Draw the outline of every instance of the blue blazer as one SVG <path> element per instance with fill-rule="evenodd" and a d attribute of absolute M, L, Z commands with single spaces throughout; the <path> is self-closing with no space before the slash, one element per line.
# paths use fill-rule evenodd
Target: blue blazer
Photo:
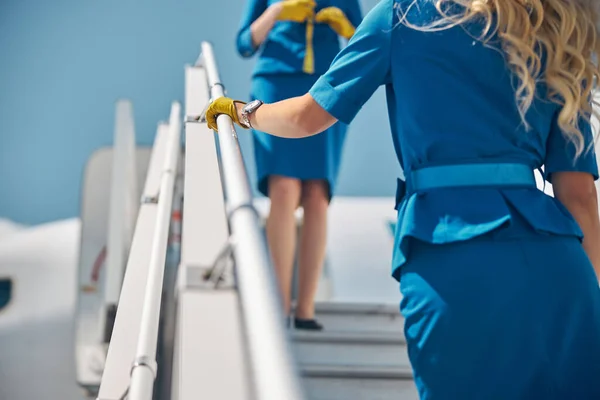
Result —
<path fill-rule="evenodd" d="M 303 65 L 306 48 L 306 23 L 300 23 L 285 21 L 278 21 L 263 44 L 257 48 L 253 47 L 250 29 L 251 24 L 264 13 L 267 7 L 281 0 L 248 0 L 237 37 L 237 50 L 242 57 L 248 58 L 259 52 L 259 58 L 254 69 L 253 76 L 271 74 L 291 74 L 303 72 Z M 314 74 L 320 75 L 327 71 L 332 61 L 340 50 L 339 36 L 327 24 L 315 24 L 313 43 L 315 64 Z M 317 0 L 316 12 L 326 7 L 336 6 L 343 11 L 354 26 L 358 27 L 362 19 L 361 9 L 358 0 Z"/>

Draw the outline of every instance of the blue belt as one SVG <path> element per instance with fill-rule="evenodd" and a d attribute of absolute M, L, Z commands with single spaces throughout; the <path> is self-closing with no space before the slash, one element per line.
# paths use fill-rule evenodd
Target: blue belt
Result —
<path fill-rule="evenodd" d="M 532 167 L 524 164 L 512 163 L 483 163 L 481 164 L 461 164 L 427 167 L 411 171 L 406 174 L 406 182 L 398 178 L 396 196 L 396 210 L 407 194 L 431 189 L 457 187 L 475 187 L 487 186 L 491 187 L 506 186 L 536 186 L 535 176 Z"/>

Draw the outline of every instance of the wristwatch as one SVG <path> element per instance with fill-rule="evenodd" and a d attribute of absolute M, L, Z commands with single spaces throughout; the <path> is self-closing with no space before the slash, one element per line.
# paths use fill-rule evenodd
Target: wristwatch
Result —
<path fill-rule="evenodd" d="M 250 115 L 256 111 L 259 107 L 263 105 L 263 102 L 260 100 L 253 100 L 245 105 L 242 109 L 241 117 L 242 121 L 241 122 L 245 125 L 247 129 L 249 129 L 253 128 L 250 121 Z"/>

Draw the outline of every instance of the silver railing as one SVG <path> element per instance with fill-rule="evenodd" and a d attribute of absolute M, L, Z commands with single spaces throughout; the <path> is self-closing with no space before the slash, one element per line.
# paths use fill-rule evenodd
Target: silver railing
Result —
<path fill-rule="evenodd" d="M 178 158 L 180 153 L 181 115 L 179 103 L 173 103 L 169 123 L 169 134 L 166 149 L 166 155 L 162 172 L 159 193 L 152 201 L 156 201 L 158 206 L 155 230 L 152 243 L 148 277 L 145 290 L 137 348 L 131 374 L 128 400 L 152 400 L 154 384 L 157 373 L 156 353 L 158 339 L 163 283 L 165 268 L 166 251 L 174 190 L 175 179 L 177 172 Z"/>
<path fill-rule="evenodd" d="M 168 207 L 167 198 L 173 191 L 164 189 L 171 186 L 170 179 L 170 163 L 166 162 L 172 152 L 177 141 L 172 135 L 179 136 L 179 127 L 159 122 L 145 179 L 134 233 L 117 308 L 114 327 L 112 331 L 108 348 L 103 363 L 101 350 L 93 353 L 94 357 L 81 358 L 79 366 L 84 373 L 80 382 L 91 395 L 95 392 L 93 377 L 88 371 L 94 372 L 99 371 L 102 376 L 97 388 L 98 400 L 122 400 L 127 398 L 131 382 L 132 364 L 139 365 L 134 369 L 150 368 L 152 373 L 156 371 L 151 352 L 143 357 L 138 357 L 138 344 L 143 330 L 154 329 L 156 315 L 148 318 L 149 313 L 161 312 L 156 305 L 160 304 L 161 298 L 154 299 L 150 304 L 145 301 L 150 294 L 146 289 L 150 287 L 150 292 L 156 294 L 157 274 L 164 275 L 160 261 L 167 250 L 164 241 L 164 232 L 159 232 L 168 228 L 164 221 L 164 213 Z M 176 124 L 179 105 L 174 106 L 171 120 Z M 81 352 L 85 357 L 88 352 Z M 142 334 L 147 337 L 149 332 Z"/>
<path fill-rule="evenodd" d="M 222 115 L 217 118 L 218 131 L 216 135 L 189 113 L 199 113 L 208 100 L 208 91 L 213 99 L 224 95 L 212 47 L 209 43 L 203 43 L 201 55 L 196 66 L 186 70 L 186 105 L 186 142 L 184 203 L 181 257 L 175 293 L 164 292 L 175 300 L 172 307 L 163 307 L 163 311 L 176 314 L 162 320 L 171 324 L 169 338 L 173 343 L 160 349 L 170 349 L 174 359 L 161 358 L 161 374 L 158 374 L 157 353 L 165 276 L 165 263 L 175 183 L 181 151 L 182 117 L 179 103 L 173 103 L 168 125 L 159 126 L 126 271 L 114 328 L 98 393 L 98 400 L 150 400 L 154 398 L 180 400 L 202 397 L 198 382 L 210 380 L 211 397 L 220 396 L 218 383 L 224 378 L 237 381 L 236 390 L 229 390 L 226 398 L 245 400 L 304 400 L 300 378 L 286 332 L 280 298 L 258 212 L 254 207 L 252 193 L 235 129 L 230 117 Z M 209 286 L 204 274 L 220 261 L 223 256 L 233 256 L 236 281 L 217 290 Z M 166 376 L 171 376 L 172 383 L 164 384 Z M 160 386 L 160 393 L 153 393 Z"/>
<path fill-rule="evenodd" d="M 226 195 L 227 214 L 234 245 L 233 252 L 235 260 L 237 285 L 240 296 L 247 343 L 249 348 L 249 362 L 257 400 L 299 400 L 303 399 L 297 372 L 285 331 L 284 315 L 281 309 L 281 301 L 275 283 L 272 267 L 265 240 L 260 227 L 260 217 L 254 206 L 247 172 L 245 168 L 238 138 L 231 117 L 221 114 L 217 119 L 220 158 Z M 203 41 L 201 59 L 206 70 L 212 100 L 224 96 L 224 86 L 221 82 L 211 44 Z"/>

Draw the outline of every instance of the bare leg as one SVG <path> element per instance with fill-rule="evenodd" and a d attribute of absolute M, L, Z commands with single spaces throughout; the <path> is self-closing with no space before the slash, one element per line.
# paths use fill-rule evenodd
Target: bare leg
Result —
<path fill-rule="evenodd" d="M 328 198 L 328 191 L 327 184 L 322 180 L 304 181 L 302 188 L 302 204 L 304 211 L 304 221 L 301 236 L 299 255 L 299 281 L 298 302 L 296 310 L 296 317 L 300 319 L 314 319 L 314 299 L 317 290 L 326 251 Z"/>
<path fill-rule="evenodd" d="M 285 316 L 290 314 L 291 286 L 297 236 L 296 232 L 297 228 L 294 214 L 299 204 L 301 192 L 301 182 L 296 179 L 279 176 L 270 176 L 269 181 L 269 195 L 271 202 L 270 211 L 266 226 L 266 231 L 271 255 L 274 265 L 280 291 L 282 298 Z"/>

